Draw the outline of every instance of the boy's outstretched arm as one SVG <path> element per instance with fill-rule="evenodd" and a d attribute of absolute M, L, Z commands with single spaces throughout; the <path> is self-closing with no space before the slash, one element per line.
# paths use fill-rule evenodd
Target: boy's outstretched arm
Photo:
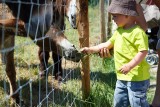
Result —
<path fill-rule="evenodd" d="M 127 74 L 130 70 L 136 66 L 144 59 L 148 52 L 148 50 L 146 50 L 138 52 L 134 58 L 128 63 L 122 66 L 119 70 L 120 71 L 124 74 Z"/>
<path fill-rule="evenodd" d="M 111 49 L 113 46 L 110 41 L 107 41 L 107 42 L 99 44 L 99 45 L 89 47 L 85 47 L 81 49 L 80 48 L 80 52 L 87 54 L 97 53 L 101 52 L 99 51 L 104 48 Z"/>

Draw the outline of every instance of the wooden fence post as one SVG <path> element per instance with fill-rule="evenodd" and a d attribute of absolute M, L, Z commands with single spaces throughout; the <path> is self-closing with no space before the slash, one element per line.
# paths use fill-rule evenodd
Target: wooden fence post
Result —
<path fill-rule="evenodd" d="M 78 16 L 77 20 L 78 18 L 78 22 L 77 26 L 79 35 L 80 48 L 84 47 L 88 47 L 89 45 L 89 26 L 88 11 L 88 0 L 78 0 L 77 5 L 78 3 L 78 8 L 79 12 Z M 82 61 L 81 69 L 82 83 L 82 89 L 83 99 L 87 99 L 90 93 L 90 69 L 89 56 L 87 56 L 83 58 Z"/>
<path fill-rule="evenodd" d="M 108 23 L 107 28 L 107 38 L 108 40 L 111 36 L 112 30 L 111 31 L 112 27 L 112 23 L 111 14 L 108 13 L 107 18 L 107 25 Z M 109 6 L 111 2 L 111 0 L 108 0 L 108 5 L 106 6 Z"/>
<path fill-rule="evenodd" d="M 101 10 L 100 16 L 100 20 L 101 26 L 100 24 L 101 28 L 101 43 L 104 42 L 106 42 L 106 32 L 105 25 L 106 27 L 105 17 L 105 13 L 104 9 L 105 11 L 104 7 L 105 5 L 104 0 L 100 0 L 100 12 Z"/>

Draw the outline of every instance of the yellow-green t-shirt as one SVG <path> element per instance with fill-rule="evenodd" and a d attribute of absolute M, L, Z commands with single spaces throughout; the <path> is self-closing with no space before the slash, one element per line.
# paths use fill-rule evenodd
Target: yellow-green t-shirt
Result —
<path fill-rule="evenodd" d="M 138 26 L 135 26 L 127 30 L 120 27 L 117 29 L 113 35 L 109 40 L 114 46 L 114 51 L 115 69 L 117 74 L 117 78 L 118 80 L 131 81 L 141 81 L 146 80 L 150 78 L 149 69 L 150 69 L 149 65 L 146 61 L 145 59 L 139 64 L 136 66 L 127 74 L 126 75 L 121 73 L 119 70 L 124 64 L 126 64 L 132 60 L 138 52 L 145 50 L 148 50 L 148 38 L 144 31 Z"/>

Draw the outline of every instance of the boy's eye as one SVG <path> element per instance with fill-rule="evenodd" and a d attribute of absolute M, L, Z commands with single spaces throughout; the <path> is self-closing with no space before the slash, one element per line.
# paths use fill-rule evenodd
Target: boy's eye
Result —
<path fill-rule="evenodd" d="M 117 18 L 117 16 L 116 15 L 112 15 L 113 18 Z"/>

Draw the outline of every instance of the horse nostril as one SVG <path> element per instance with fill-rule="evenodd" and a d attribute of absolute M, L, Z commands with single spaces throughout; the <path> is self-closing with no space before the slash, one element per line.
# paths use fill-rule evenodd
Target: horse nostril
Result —
<path fill-rule="evenodd" d="M 75 45 L 72 45 L 73 48 L 75 48 Z"/>
<path fill-rule="evenodd" d="M 71 15 L 71 19 L 74 19 L 74 15 Z"/>
<path fill-rule="evenodd" d="M 75 20 L 76 16 L 77 15 L 71 15 L 71 19 L 74 20 Z"/>

